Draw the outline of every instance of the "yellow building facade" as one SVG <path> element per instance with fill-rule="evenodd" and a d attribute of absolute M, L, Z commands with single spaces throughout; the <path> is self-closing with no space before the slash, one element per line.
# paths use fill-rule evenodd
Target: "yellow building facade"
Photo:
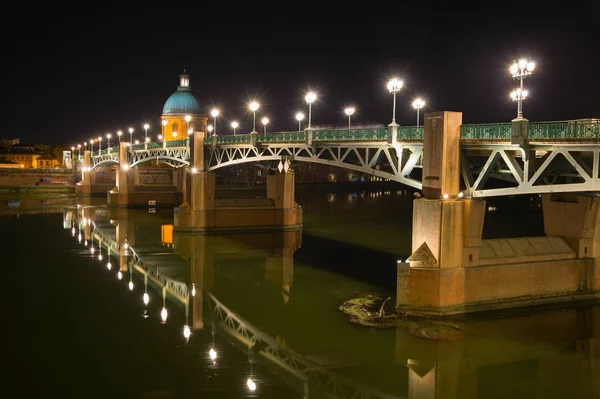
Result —
<path fill-rule="evenodd" d="M 201 116 L 201 111 L 199 103 L 192 93 L 190 83 L 190 76 L 184 73 L 180 75 L 180 81 L 176 92 L 171 95 L 164 104 L 161 120 L 162 124 L 161 134 L 163 138 L 169 141 L 186 139 L 189 133 L 194 131 L 195 127 L 196 119 Z"/>
<path fill-rule="evenodd" d="M 42 154 L 22 153 L 23 154 L 17 153 L 10 153 L 5 155 L 5 157 L 18 164 L 23 168 L 37 168 L 37 160 Z"/>

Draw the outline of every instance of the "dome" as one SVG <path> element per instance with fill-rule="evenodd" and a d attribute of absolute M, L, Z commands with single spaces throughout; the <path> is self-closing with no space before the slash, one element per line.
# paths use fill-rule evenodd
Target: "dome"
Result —
<path fill-rule="evenodd" d="M 163 115 L 195 114 L 200 114 L 200 106 L 197 100 L 194 96 L 190 91 L 177 91 L 170 96 L 165 103 L 163 109 Z"/>
<path fill-rule="evenodd" d="M 171 95 L 164 104 L 162 115 L 177 115 L 196 114 L 200 114 L 200 106 L 197 100 L 191 92 L 189 75 L 185 74 L 180 75 L 180 84 L 176 92 Z"/>

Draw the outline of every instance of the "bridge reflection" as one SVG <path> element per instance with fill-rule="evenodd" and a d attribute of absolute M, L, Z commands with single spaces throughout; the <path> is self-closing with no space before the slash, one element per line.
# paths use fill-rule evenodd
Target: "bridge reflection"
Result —
<path fill-rule="evenodd" d="M 133 274 L 139 275 L 144 282 L 144 303 L 148 304 L 148 284 L 152 285 L 162 293 L 163 308 L 161 314 L 162 322 L 168 322 L 169 302 L 184 310 L 186 323 L 181 329 L 187 341 L 193 332 L 204 329 L 207 324 L 213 330 L 230 338 L 235 347 L 249 354 L 251 362 L 256 356 L 267 361 L 273 372 L 288 383 L 304 398 L 381 398 L 394 399 L 398 397 L 358 383 L 349 378 L 329 370 L 327 366 L 293 351 L 279 337 L 267 333 L 244 318 L 229 307 L 213 293 L 215 282 L 215 262 L 238 260 L 250 262 L 264 262 L 264 280 L 281 287 L 281 302 L 288 303 L 293 282 L 294 253 L 301 244 L 301 231 L 226 235 L 172 235 L 172 225 L 164 224 L 160 225 L 161 242 L 152 244 L 144 240 L 137 240 L 141 226 L 143 230 L 152 224 L 157 232 L 156 218 L 140 219 L 137 214 L 135 222 L 128 216 L 129 211 L 83 206 L 75 210 L 67 210 L 64 214 L 64 224 L 71 222 L 73 236 L 97 255 L 107 253 L 106 265 L 112 268 L 111 259 L 117 259 L 119 276 L 123 279 L 126 272 L 129 277 L 129 288 L 133 290 Z M 249 375 L 246 385 L 250 391 L 257 389 L 255 380 Z M 218 357 L 218 348 L 212 346 L 208 355 L 215 362 Z"/>
<path fill-rule="evenodd" d="M 146 285 L 154 285 L 163 295 L 163 305 L 170 312 L 185 312 L 188 331 L 182 326 L 183 335 L 202 329 L 227 337 L 236 348 L 247 354 L 251 361 L 258 358 L 267 362 L 273 372 L 295 389 L 302 398 L 399 398 L 381 391 L 401 384 L 402 379 L 407 379 L 406 396 L 411 399 L 431 398 L 538 397 L 600 397 L 600 344 L 600 307 L 583 307 L 557 312 L 515 313 L 499 318 L 472 318 L 465 337 L 451 341 L 418 339 L 405 328 L 396 328 L 395 335 L 395 364 L 406 366 L 406 372 L 383 364 L 375 369 L 371 375 L 350 379 L 319 359 L 296 352 L 270 327 L 268 332 L 241 315 L 239 309 L 233 309 L 228 298 L 219 294 L 218 285 L 222 278 L 233 279 L 228 273 L 242 273 L 241 268 L 221 268 L 222 263 L 234 259 L 247 263 L 258 262 L 264 266 L 264 274 L 256 277 L 282 288 L 279 300 L 285 303 L 293 296 L 294 253 L 301 244 L 301 235 L 297 233 L 245 234 L 227 236 L 173 235 L 168 223 L 157 223 L 154 215 L 136 216 L 135 221 L 125 212 L 88 207 L 64 211 L 64 227 L 70 226 L 73 238 L 98 250 L 108 253 L 125 280 L 135 274 L 141 277 Z M 220 348 L 213 343 L 205 357 L 220 362 Z M 246 385 L 249 390 L 260 389 L 260 380 L 250 372 Z M 150 229 L 154 232 L 155 244 L 146 238 Z M 355 355 L 359 357 L 365 349 L 362 341 Z M 391 352 L 391 345 L 381 345 Z M 386 339 L 384 335 L 378 335 L 377 340 Z"/>

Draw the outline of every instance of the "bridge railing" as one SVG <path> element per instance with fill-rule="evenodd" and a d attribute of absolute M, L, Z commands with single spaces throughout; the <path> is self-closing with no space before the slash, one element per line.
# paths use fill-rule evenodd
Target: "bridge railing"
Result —
<path fill-rule="evenodd" d="M 313 141 L 360 141 L 387 140 L 388 136 L 388 127 L 382 127 L 380 128 L 363 128 L 339 130 L 313 130 Z"/>
<path fill-rule="evenodd" d="M 300 131 L 301 132 L 295 131 L 289 131 L 287 132 L 279 132 L 263 134 L 258 134 L 257 139 L 258 142 L 301 142 L 305 141 L 306 137 L 304 132 Z"/>
<path fill-rule="evenodd" d="M 424 133 L 424 126 L 398 126 L 397 139 L 401 141 L 408 140 L 422 140 Z"/>
<path fill-rule="evenodd" d="M 582 120 L 561 121 L 541 122 L 530 123 L 528 130 L 528 139 L 596 139 L 600 138 L 600 120 L 596 119 L 584 119 Z"/>
<path fill-rule="evenodd" d="M 493 124 L 463 124 L 460 128 L 460 135 L 461 139 L 497 139 L 510 140 L 512 135 L 512 123 L 495 123 Z"/>
<path fill-rule="evenodd" d="M 179 140 L 169 140 L 166 142 L 166 146 L 167 148 L 176 147 L 185 147 L 186 145 L 186 139 L 181 139 Z"/>

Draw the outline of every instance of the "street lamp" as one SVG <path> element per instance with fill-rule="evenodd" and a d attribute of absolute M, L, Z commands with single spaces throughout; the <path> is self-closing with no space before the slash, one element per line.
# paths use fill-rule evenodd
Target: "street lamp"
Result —
<path fill-rule="evenodd" d="M 94 139 L 91 139 L 89 140 L 90 144 L 90 155 L 93 156 L 93 147 Z"/>
<path fill-rule="evenodd" d="M 190 131 L 189 130 L 189 122 L 191 121 L 191 117 L 190 115 L 186 115 L 184 119 L 185 119 L 186 123 L 186 132 Z"/>
<path fill-rule="evenodd" d="M 100 136 L 97 138 L 98 142 L 98 155 L 102 154 L 101 153 L 101 145 L 102 137 Z"/>
<path fill-rule="evenodd" d="M 87 144 L 88 144 L 86 140 L 84 143 L 84 153 L 87 149 Z"/>
<path fill-rule="evenodd" d="M 511 93 L 511 97 L 513 100 L 518 102 L 518 110 L 517 119 L 524 119 L 522 109 L 522 100 L 526 98 L 528 93 L 523 87 L 523 80 L 532 74 L 535 67 L 535 62 L 524 59 L 520 59 L 517 63 L 515 60 L 510 69 L 513 79 L 516 79 L 520 81 L 520 88 L 516 89 Z"/>
<path fill-rule="evenodd" d="M 150 126 L 150 125 L 146 123 L 146 124 L 143 125 L 143 127 L 145 131 L 145 140 L 147 143 L 148 134 L 148 130 Z"/>
<path fill-rule="evenodd" d="M 213 126 L 212 125 L 208 125 L 207 128 L 207 129 L 210 135 L 211 132 L 212 134 L 213 128 Z"/>
<path fill-rule="evenodd" d="M 412 104 L 413 108 L 416 110 L 417 120 L 417 128 L 419 127 L 420 121 L 419 115 L 420 109 L 422 109 L 425 105 L 425 101 L 419 98 L 418 98 L 414 100 Z"/>
<path fill-rule="evenodd" d="M 233 134 L 236 135 L 236 129 L 239 125 L 237 121 L 233 121 L 231 124 L 231 126 L 233 129 Z"/>
<path fill-rule="evenodd" d="M 121 141 L 121 137 L 123 133 L 123 132 L 119 130 L 118 132 L 117 130 L 117 134 L 119 142 L 120 143 Z"/>
<path fill-rule="evenodd" d="M 355 112 L 355 108 L 351 107 L 349 107 L 345 109 L 345 113 L 348 117 L 348 128 L 350 131 L 351 127 L 351 117 L 354 113 Z"/>
<path fill-rule="evenodd" d="M 267 117 L 263 117 L 261 121 L 264 127 L 264 134 L 266 134 L 267 130 L 267 124 L 269 123 L 269 119 Z"/>
<path fill-rule="evenodd" d="M 165 141 L 167 136 L 166 133 L 166 125 L 168 124 L 167 120 L 162 120 L 161 124 L 162 126 L 162 136 L 165 137 Z"/>
<path fill-rule="evenodd" d="M 253 112 L 253 128 L 252 133 L 256 133 L 255 125 L 256 119 L 256 111 L 259 107 L 259 106 L 258 102 L 254 101 L 252 101 L 249 105 L 250 110 Z"/>
<path fill-rule="evenodd" d="M 387 85 L 388 90 L 392 95 L 393 93 L 393 112 L 392 125 L 396 125 L 395 117 L 396 105 L 396 95 L 402 88 L 403 84 L 404 83 L 396 78 L 391 78 Z"/>
<path fill-rule="evenodd" d="M 131 126 L 128 130 L 128 131 L 130 135 L 130 146 L 133 145 L 132 135 L 134 131 L 134 130 Z"/>
<path fill-rule="evenodd" d="M 107 145 L 108 151 L 109 153 L 110 151 L 110 140 L 112 136 L 109 132 L 106 136 L 108 141 Z"/>
<path fill-rule="evenodd" d="M 214 124 L 213 122 L 214 128 L 214 134 L 216 137 L 217 133 L 217 124 L 216 120 L 218 115 L 219 117 L 219 110 L 215 108 L 211 110 L 211 115 L 213 118 Z"/>
<path fill-rule="evenodd" d="M 78 160 L 79 160 L 81 156 L 80 157 L 80 152 L 81 144 L 79 144 L 77 145 L 78 151 Z"/>
<path fill-rule="evenodd" d="M 300 112 L 298 112 L 295 117 L 298 122 L 298 131 L 301 131 L 301 122 L 304 118 L 304 114 Z"/>
<path fill-rule="evenodd" d="M 306 94 L 305 99 L 309 107 L 308 121 L 308 125 L 307 129 L 311 130 L 311 108 L 312 104 L 316 99 L 317 97 L 315 93 L 314 92 L 310 92 Z"/>

